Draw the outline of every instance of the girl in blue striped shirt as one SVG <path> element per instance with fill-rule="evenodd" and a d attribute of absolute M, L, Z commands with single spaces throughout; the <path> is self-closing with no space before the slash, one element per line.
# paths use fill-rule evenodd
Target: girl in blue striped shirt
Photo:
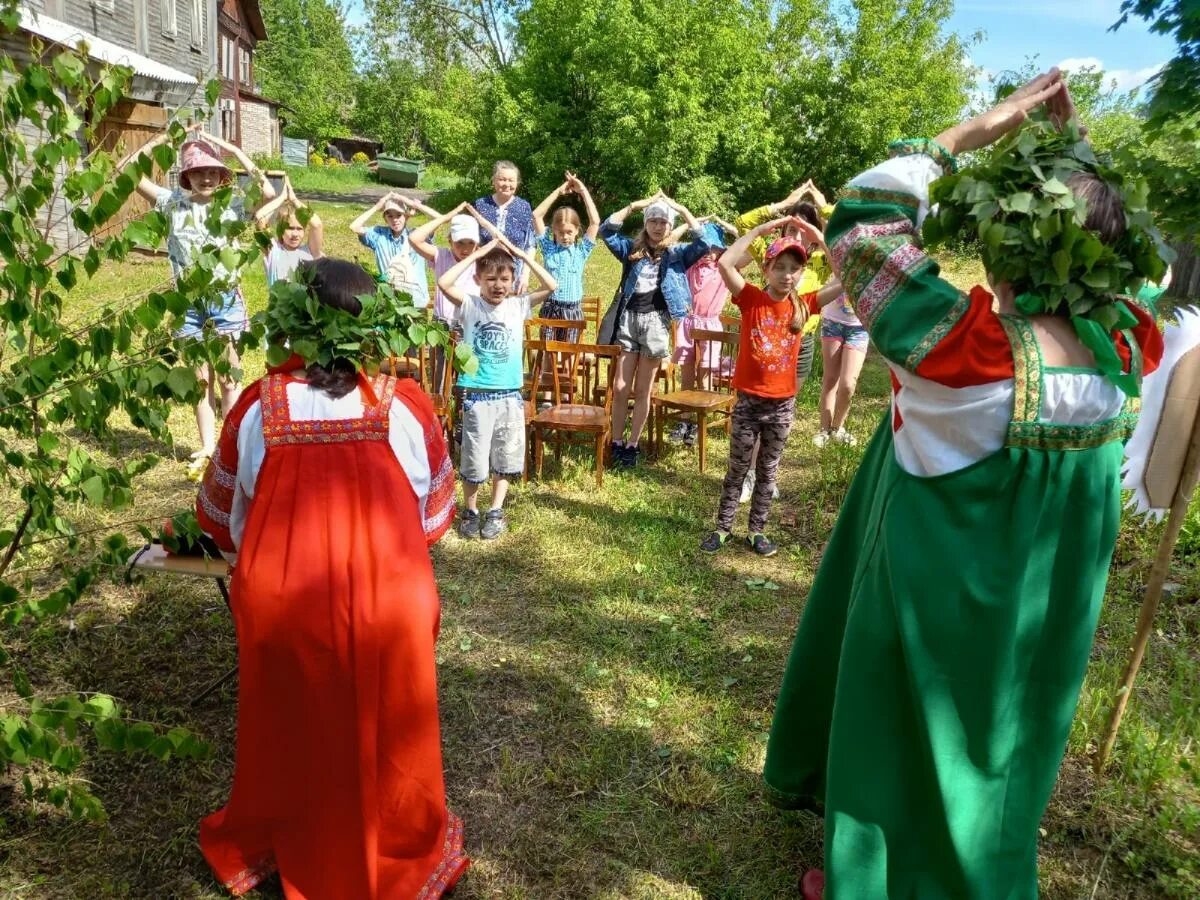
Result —
<path fill-rule="evenodd" d="M 584 318 L 581 307 L 585 263 L 594 249 L 600 223 L 600 216 L 586 185 L 574 174 L 567 170 L 564 182 L 533 211 L 534 230 L 542 253 L 544 268 L 557 279 L 558 288 L 542 306 L 540 317 L 578 321 Z M 545 215 L 557 199 L 572 193 L 579 195 L 587 211 L 589 222 L 586 232 L 577 213 L 571 206 L 563 205 L 554 212 L 549 230 L 545 224 Z M 542 339 L 579 341 L 583 330 L 543 329 Z"/>

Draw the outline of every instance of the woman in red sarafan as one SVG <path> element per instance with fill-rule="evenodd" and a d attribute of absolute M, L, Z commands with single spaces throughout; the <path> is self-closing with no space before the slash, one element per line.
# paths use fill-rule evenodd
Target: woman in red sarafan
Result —
<path fill-rule="evenodd" d="M 218 448 L 206 472 L 196 505 L 199 521 L 225 553 L 236 556 L 230 597 L 238 638 L 240 676 L 235 773 L 228 804 L 201 822 L 200 846 L 215 875 L 233 895 L 241 895 L 278 870 L 286 897 L 298 900 L 436 899 L 453 886 L 469 863 L 462 849 L 462 824 L 445 806 L 434 656 L 440 606 L 428 546 L 443 535 L 453 516 L 453 475 L 442 432 L 430 401 L 412 379 L 368 378 L 343 359 L 328 370 L 293 359 L 246 389 L 225 423 Z M 361 308 L 356 296 L 375 292 L 373 280 L 352 262 L 324 259 L 304 265 L 310 290 L 319 301 L 357 316 Z"/>

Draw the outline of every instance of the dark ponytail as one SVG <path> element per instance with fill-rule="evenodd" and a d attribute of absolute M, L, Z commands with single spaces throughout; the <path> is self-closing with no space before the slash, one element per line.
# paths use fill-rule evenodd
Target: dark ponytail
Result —
<path fill-rule="evenodd" d="M 363 294 L 373 294 L 377 288 L 375 280 L 357 264 L 344 260 L 324 257 L 302 262 L 299 267 L 298 276 L 302 282 L 308 285 L 310 293 L 322 304 L 358 316 L 362 306 L 356 297 Z M 307 377 L 311 386 L 335 399 L 348 395 L 357 385 L 357 369 L 353 361 L 338 357 L 327 367 L 314 363 L 307 367 Z"/>

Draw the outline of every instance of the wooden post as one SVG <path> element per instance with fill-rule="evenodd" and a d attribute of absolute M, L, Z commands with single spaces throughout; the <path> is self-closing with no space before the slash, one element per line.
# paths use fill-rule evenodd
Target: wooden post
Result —
<path fill-rule="evenodd" d="M 1139 669 L 1144 656 L 1175 548 L 1200 471 L 1200 414 L 1195 421 L 1180 477 L 1171 505 L 1166 528 L 1160 540 L 1147 585 L 1146 592 L 1139 616 L 1134 644 L 1114 706 L 1109 717 L 1101 747 L 1094 761 L 1094 771 L 1099 774 L 1105 766 L 1110 755 Z"/>

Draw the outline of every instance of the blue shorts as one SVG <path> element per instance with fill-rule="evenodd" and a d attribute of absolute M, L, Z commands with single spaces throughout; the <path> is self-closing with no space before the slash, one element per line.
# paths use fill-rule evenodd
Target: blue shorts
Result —
<path fill-rule="evenodd" d="M 183 326 L 176 332 L 177 337 L 192 338 L 200 337 L 205 327 L 211 327 L 219 334 L 235 337 L 239 336 L 248 328 L 248 319 L 244 301 L 239 288 L 220 294 L 220 304 L 213 303 L 200 310 L 190 307 L 185 314 Z"/>
<path fill-rule="evenodd" d="M 821 337 L 823 341 L 831 341 L 837 343 L 842 343 L 848 348 L 865 354 L 868 350 L 869 340 L 869 335 L 866 329 L 860 325 L 851 325 L 830 320 L 823 319 L 821 325 Z"/>

